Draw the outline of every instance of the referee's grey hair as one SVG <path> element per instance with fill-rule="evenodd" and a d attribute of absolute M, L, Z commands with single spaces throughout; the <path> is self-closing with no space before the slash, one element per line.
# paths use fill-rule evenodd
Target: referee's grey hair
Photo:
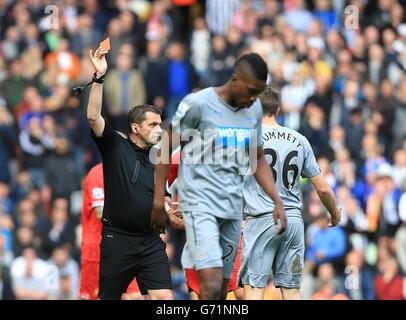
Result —
<path fill-rule="evenodd" d="M 140 124 L 146 119 L 146 114 L 147 112 L 151 112 L 157 114 L 161 116 L 162 113 L 160 109 L 154 106 L 146 104 L 142 104 L 144 105 L 138 105 L 133 107 L 129 110 L 128 117 L 128 132 L 130 133 L 132 132 L 131 128 L 131 124 L 133 123 Z"/>

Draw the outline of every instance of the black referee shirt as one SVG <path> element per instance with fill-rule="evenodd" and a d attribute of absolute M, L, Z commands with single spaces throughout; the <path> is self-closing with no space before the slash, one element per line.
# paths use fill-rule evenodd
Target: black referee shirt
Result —
<path fill-rule="evenodd" d="M 101 137 L 96 137 L 92 131 L 92 135 L 102 156 L 105 196 L 104 206 L 102 220 L 104 229 L 109 229 L 113 231 L 138 235 L 155 232 L 151 226 L 151 215 L 154 187 L 154 166 L 149 159 L 149 149 L 141 149 L 128 138 L 126 139 L 119 134 L 105 121 L 105 128 Z"/>

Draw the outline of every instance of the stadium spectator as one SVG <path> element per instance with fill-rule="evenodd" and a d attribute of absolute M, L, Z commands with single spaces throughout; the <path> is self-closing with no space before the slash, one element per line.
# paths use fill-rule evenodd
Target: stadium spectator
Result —
<path fill-rule="evenodd" d="M 28 126 L 20 132 L 19 139 L 20 145 L 23 152 L 23 161 L 25 166 L 30 174 L 30 178 L 34 186 L 40 188 L 44 186 L 46 182 L 45 171 L 45 157 L 46 153 L 54 148 L 54 142 L 43 130 L 40 119 L 33 117 L 28 122 Z"/>
<path fill-rule="evenodd" d="M 342 284 L 339 280 L 335 274 L 333 266 L 329 263 L 324 263 L 319 266 L 318 273 L 318 280 L 316 284 L 316 291 L 310 299 L 313 300 L 348 300 L 348 297 L 343 293 L 343 289 Z"/>
<path fill-rule="evenodd" d="M 344 256 L 346 248 L 346 240 L 344 231 L 340 227 L 332 228 L 328 227 L 329 218 L 326 212 L 322 211 L 315 219 L 315 224 L 317 225 L 317 229 L 314 233 L 312 238 L 309 241 L 307 251 L 305 264 L 307 264 L 309 269 L 327 262 L 339 265 Z"/>
<path fill-rule="evenodd" d="M 14 300 L 15 298 L 14 293 L 12 287 L 10 273 L 10 265 L 13 257 L 5 251 L 5 237 L 0 233 L 0 300 Z"/>
<path fill-rule="evenodd" d="M 207 83 L 212 85 L 217 86 L 223 83 L 227 80 L 231 73 L 234 61 L 230 61 L 227 57 L 228 56 L 227 49 L 227 44 L 226 40 L 224 36 L 217 35 L 212 38 L 211 42 L 212 46 L 212 51 L 209 58 L 208 63 L 208 76 Z"/>
<path fill-rule="evenodd" d="M 400 150 L 395 151 L 393 157 L 393 165 L 391 175 L 396 188 L 401 189 L 406 181 L 406 150 L 402 149 L 398 149 Z"/>
<path fill-rule="evenodd" d="M 46 183 L 51 191 L 51 198 L 53 199 L 61 197 L 70 200 L 70 197 L 73 192 L 80 189 L 78 169 L 75 165 L 75 162 L 68 139 L 64 137 L 58 137 L 54 139 L 54 151 L 47 158 L 45 162 L 45 169 Z"/>
<path fill-rule="evenodd" d="M 107 103 L 107 112 L 111 120 L 112 125 L 119 130 L 126 133 L 127 127 L 127 117 L 129 106 L 144 104 L 146 97 L 144 81 L 142 78 L 141 73 L 133 66 L 134 60 L 134 50 L 132 45 L 128 43 L 125 43 L 121 45 L 117 55 L 116 68 L 112 70 L 110 70 L 106 77 L 105 84 L 105 93 L 104 97 Z"/>
<path fill-rule="evenodd" d="M 395 111 L 394 118 L 395 118 L 392 129 L 392 133 L 394 138 L 393 144 L 395 148 L 401 147 L 402 142 L 406 137 L 406 125 L 405 127 L 406 121 L 406 78 L 402 77 L 399 83 L 399 87 L 397 99 L 395 107 Z"/>
<path fill-rule="evenodd" d="M 366 213 L 368 222 L 368 231 L 374 235 L 377 239 L 379 246 L 383 246 L 392 252 L 395 252 L 395 243 L 394 239 L 396 231 L 400 223 L 398 211 L 398 206 L 400 195 L 399 190 L 395 188 L 391 174 L 391 167 L 387 164 L 383 164 L 377 170 L 377 177 L 374 184 L 374 190 L 370 196 L 368 196 Z"/>
<path fill-rule="evenodd" d="M 292 7 L 287 10 L 285 16 L 287 20 L 288 25 L 292 27 L 296 32 L 302 32 L 306 33 L 308 31 L 310 23 L 313 21 L 313 17 L 309 10 L 306 9 L 306 4 L 304 0 L 296 0 L 291 2 Z"/>
<path fill-rule="evenodd" d="M 207 78 L 207 72 L 209 60 L 210 52 L 210 33 L 207 27 L 206 22 L 203 17 L 197 17 L 194 21 L 193 25 L 193 29 L 190 42 L 190 50 L 191 62 L 199 76 L 203 79 Z"/>
<path fill-rule="evenodd" d="M 295 130 L 298 130 L 300 126 L 300 114 L 304 105 L 306 101 L 313 93 L 313 88 L 309 87 L 305 82 L 299 70 L 297 70 L 292 74 L 291 84 L 284 87 L 281 92 L 281 96 L 282 110 L 284 118 L 284 125 Z"/>
<path fill-rule="evenodd" d="M 16 134 L 14 130 L 13 125 L 14 121 L 12 116 L 7 109 L 5 100 L 0 97 L 0 166 L 2 169 L 0 172 L 0 181 L 3 182 L 10 183 L 11 181 L 10 171 L 9 167 L 15 151 L 16 140 Z"/>
<path fill-rule="evenodd" d="M 395 236 L 397 245 L 396 252 L 397 259 L 399 263 L 400 268 L 404 275 L 405 273 L 406 275 L 406 195 L 404 192 L 400 199 L 399 206 L 399 216 L 402 223 L 398 230 L 397 231 Z"/>
<path fill-rule="evenodd" d="M 197 88 L 198 84 L 198 77 L 194 68 L 187 57 L 185 44 L 177 41 L 170 43 L 166 53 L 167 58 L 166 73 L 167 89 L 166 106 L 164 110 L 164 119 L 171 119 L 177 109 L 179 103 L 186 95 Z"/>
<path fill-rule="evenodd" d="M 328 33 L 331 29 L 336 28 L 339 26 L 339 18 L 332 8 L 331 3 L 331 1 L 327 0 L 316 0 L 315 3 L 314 16 L 319 20 L 320 20 L 324 28 L 324 33 Z"/>
<path fill-rule="evenodd" d="M 232 18 L 238 9 L 240 5 L 241 0 L 226 0 L 222 1 L 210 0 L 206 0 L 206 19 L 210 32 L 214 34 L 225 35 L 232 21 Z"/>
<path fill-rule="evenodd" d="M 72 224 L 69 220 L 68 205 L 68 201 L 62 198 L 58 198 L 53 201 L 53 203 L 50 220 L 44 225 L 40 231 L 41 243 L 41 251 L 45 259 L 49 259 L 52 254 L 54 249 L 59 246 L 65 246 L 69 249 L 72 250 L 75 243 L 75 232 Z"/>
<path fill-rule="evenodd" d="M 152 39 L 147 42 L 147 49 L 146 56 L 141 60 L 139 64 L 145 83 L 145 88 L 147 93 L 146 102 L 157 107 L 162 110 L 165 108 L 166 96 L 166 88 L 165 83 L 157 83 L 157 79 L 165 79 L 166 75 L 166 70 L 165 61 L 162 54 L 162 43 L 157 39 Z"/>
<path fill-rule="evenodd" d="M 50 294 L 53 299 L 64 300 L 71 300 L 78 299 L 79 295 L 79 266 L 77 262 L 70 256 L 69 250 L 65 247 L 61 246 L 54 249 L 52 256 L 48 261 L 49 265 L 57 267 L 59 278 L 58 289 L 53 292 L 50 292 Z"/>
<path fill-rule="evenodd" d="M 77 21 L 76 32 L 71 36 L 72 50 L 76 55 L 80 56 L 85 48 L 89 46 L 94 47 L 98 45 L 102 41 L 103 34 L 98 30 L 93 28 L 93 17 L 87 14 L 83 14 L 78 16 Z"/>
<path fill-rule="evenodd" d="M 376 296 L 377 300 L 405 300 L 405 292 L 404 288 L 405 284 L 405 279 L 400 275 L 399 270 L 398 264 L 395 258 L 390 255 L 385 256 L 378 261 L 378 269 L 379 273 L 375 276 L 374 280 L 374 284 L 376 289 Z"/>
<path fill-rule="evenodd" d="M 48 274 L 49 266 L 45 261 L 37 257 L 37 253 L 33 247 L 27 247 L 23 249 L 22 255 L 16 258 L 11 265 L 10 270 L 13 288 L 15 295 L 18 300 L 41 300 L 48 299 L 49 296 L 46 285 L 47 283 L 46 278 Z"/>

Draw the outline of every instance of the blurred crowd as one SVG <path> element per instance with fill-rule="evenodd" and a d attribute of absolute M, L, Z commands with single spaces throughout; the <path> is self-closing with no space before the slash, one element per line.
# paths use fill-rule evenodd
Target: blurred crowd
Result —
<path fill-rule="evenodd" d="M 270 84 L 281 91 L 282 102 L 279 123 L 299 131 L 309 139 L 321 169 L 334 189 L 344 217 L 338 228 L 329 228 L 326 212 L 308 181 L 302 179 L 306 241 L 305 273 L 303 281 L 303 296 L 308 299 L 405 299 L 406 280 L 406 0 L 313 0 L 220 0 L 105 0 L 0 0 L 0 299 L 78 299 L 80 261 L 82 181 L 89 169 L 100 161 L 86 118 L 87 92 L 77 97 L 71 94 L 72 87 L 88 83 L 94 71 L 88 56 L 106 36 L 110 36 L 111 50 L 107 56 L 109 67 L 104 86 L 103 112 L 115 129 L 125 132 L 128 107 L 145 102 L 161 108 L 166 122 L 172 117 L 181 99 L 189 92 L 224 83 L 233 71 L 233 63 L 240 54 L 250 51 L 258 52 L 268 64 Z M 170 229 L 167 238 L 176 298 L 188 299 L 179 258 L 185 234 Z M 271 288 L 267 297 L 280 298 Z"/>

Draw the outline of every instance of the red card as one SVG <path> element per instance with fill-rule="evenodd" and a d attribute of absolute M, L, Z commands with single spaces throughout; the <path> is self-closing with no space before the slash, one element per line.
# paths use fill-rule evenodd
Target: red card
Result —
<path fill-rule="evenodd" d="M 103 41 L 100 43 L 100 47 L 105 50 L 109 51 L 110 49 L 110 41 L 109 37 L 107 38 Z"/>

